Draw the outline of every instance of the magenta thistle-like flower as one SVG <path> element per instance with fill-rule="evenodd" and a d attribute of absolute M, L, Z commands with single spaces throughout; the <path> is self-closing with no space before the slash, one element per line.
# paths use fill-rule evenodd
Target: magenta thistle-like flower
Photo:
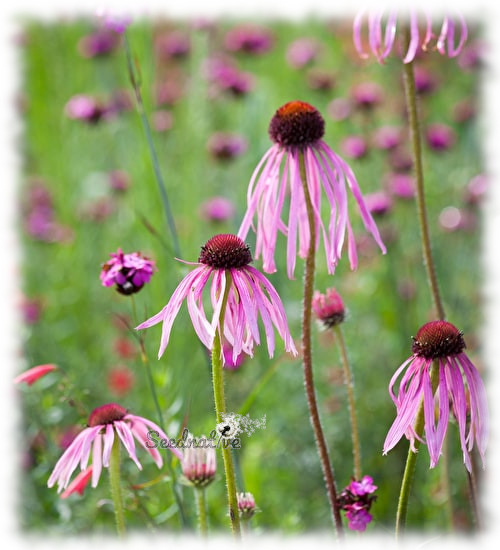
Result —
<path fill-rule="evenodd" d="M 139 291 L 145 284 L 149 282 L 156 267 L 154 262 L 145 257 L 139 252 L 124 254 L 119 247 L 117 253 L 110 253 L 111 259 L 104 263 L 100 275 L 102 285 L 107 287 L 115 285 L 118 292 L 125 295 L 133 294 Z"/>
<path fill-rule="evenodd" d="M 366 510 L 362 504 L 356 503 L 346 508 L 346 517 L 348 520 L 348 527 L 349 529 L 362 532 L 366 530 L 366 526 L 373 519 L 371 514 Z"/>
<path fill-rule="evenodd" d="M 373 477 L 364 475 L 361 481 L 353 480 L 349 486 L 349 490 L 351 491 L 353 495 L 358 496 L 362 496 L 368 494 L 374 493 L 378 487 L 373 484 Z"/>
<path fill-rule="evenodd" d="M 86 470 L 91 453 L 92 451 L 92 487 L 96 487 L 103 467 L 109 467 L 109 463 L 111 451 L 115 437 L 120 439 L 130 457 L 141 471 L 142 466 L 136 455 L 134 437 L 152 457 L 158 468 L 162 468 L 163 460 L 158 450 L 152 445 L 148 446 L 148 432 L 152 430 L 157 431 L 160 437 L 169 443 L 170 441 L 161 428 L 150 420 L 128 413 L 126 409 L 115 403 L 109 403 L 93 410 L 89 416 L 88 425 L 73 441 L 58 461 L 48 481 L 48 487 L 53 487 L 57 483 L 59 493 L 68 486 L 71 476 L 79 464 L 81 470 Z M 180 459 L 182 459 L 182 453 L 172 445 L 167 447 Z"/>
<path fill-rule="evenodd" d="M 451 323 L 444 321 L 433 321 L 422 326 L 417 333 L 412 346 L 413 355 L 397 369 L 390 382 L 389 391 L 397 410 L 397 415 L 387 435 L 383 449 L 384 455 L 393 448 L 404 434 L 410 441 L 410 448 L 415 451 L 415 439 L 422 439 L 414 432 L 414 422 L 423 399 L 425 423 L 425 442 L 429 451 L 431 468 L 436 466 L 441 452 L 451 410 L 457 421 L 464 461 L 467 469 L 471 471 L 470 453 L 475 441 L 484 465 L 484 460 L 489 428 L 488 408 L 485 389 L 478 371 L 464 352 L 465 344 L 462 333 Z M 433 361 L 439 367 L 439 377 L 437 387 L 434 393 L 431 381 L 430 371 Z M 404 370 L 397 397 L 393 391 L 393 385 Z"/>
<path fill-rule="evenodd" d="M 325 294 L 322 294 L 318 291 L 315 292 L 312 300 L 312 308 L 318 320 L 322 322 L 326 328 L 330 328 L 344 321 L 345 313 L 345 309 L 343 301 L 340 295 L 335 288 L 328 288 Z"/>
<path fill-rule="evenodd" d="M 213 237 L 202 247 L 196 268 L 185 277 L 178 286 L 167 305 L 156 315 L 139 325 L 136 329 L 145 329 L 163 321 L 161 341 L 158 357 L 162 355 L 168 345 L 172 324 L 185 298 L 196 335 L 211 352 L 215 335 L 218 329 L 233 348 L 233 361 L 242 351 L 253 357 L 253 344 L 261 344 L 257 319 L 260 314 L 263 323 L 269 355 L 273 356 L 275 344 L 273 325 L 285 343 L 285 349 L 293 354 L 297 354 L 289 329 L 283 305 L 280 298 L 272 284 L 256 269 L 249 265 L 252 261 L 252 256 L 249 248 L 241 238 L 231 234 L 221 234 Z M 211 278 L 210 295 L 213 312 L 211 321 L 208 320 L 203 306 L 203 292 Z M 226 292 L 227 299 L 224 317 L 224 326 L 220 327 L 221 310 Z"/>
<path fill-rule="evenodd" d="M 188 483 L 196 487 L 204 487 L 211 483 L 215 478 L 216 470 L 216 455 L 215 448 L 211 446 L 211 442 L 203 437 L 196 441 L 191 440 L 193 446 L 188 446 L 184 451 L 183 457 L 181 463 L 182 471 L 184 476 Z"/>
<path fill-rule="evenodd" d="M 420 19 L 416 12 L 412 11 L 409 18 L 410 40 L 405 53 L 397 38 L 396 28 L 397 30 L 398 14 L 392 9 L 387 16 L 384 29 L 384 18 L 383 13 L 367 14 L 363 11 L 359 12 L 354 21 L 353 28 L 353 34 L 354 44 L 360 56 L 364 58 L 369 57 L 363 46 L 362 34 L 364 17 L 367 15 L 369 51 L 377 58 L 379 63 L 383 63 L 398 42 L 398 48 L 404 53 L 403 62 L 407 63 L 412 62 L 419 52 L 435 49 L 442 55 L 448 55 L 448 57 L 455 57 L 460 54 L 467 38 L 467 26 L 463 17 L 459 16 L 460 35 L 456 46 L 456 24 L 451 17 L 445 17 L 439 32 L 436 36 L 434 32 L 431 17 L 427 15 Z"/>
<path fill-rule="evenodd" d="M 348 521 L 348 528 L 352 530 L 361 531 L 365 531 L 367 524 L 371 522 L 373 516 L 369 513 L 372 503 L 377 499 L 373 493 L 379 488 L 375 485 L 374 486 L 372 477 L 365 475 L 360 481 L 352 479 L 351 483 L 341 492 L 338 498 L 338 502 L 340 509 L 344 510 Z"/>
<path fill-rule="evenodd" d="M 326 252 L 328 273 L 333 273 L 342 253 L 346 231 L 348 236 L 348 253 L 352 270 L 357 266 L 356 245 L 348 214 L 346 182 L 357 203 L 365 228 L 370 232 L 382 251 L 386 252 L 375 223 L 365 204 L 357 181 L 351 169 L 343 159 L 327 146 L 322 139 L 324 132 L 324 119 L 314 107 L 302 101 L 292 101 L 279 108 L 270 122 L 269 134 L 274 144 L 267 152 L 257 166 L 251 178 L 248 190 L 248 207 L 237 236 L 244 239 L 252 225 L 253 217 L 257 216 L 256 239 L 256 258 L 262 255 L 264 272 L 276 272 L 274 256 L 278 231 L 287 236 L 287 269 L 289 278 L 293 278 L 296 260 L 297 239 L 300 258 L 305 258 L 309 247 L 309 225 L 300 168 L 300 158 L 303 154 L 308 189 L 312 204 L 317 237 L 316 244 L 317 249 L 322 237 Z M 330 218 L 326 228 L 321 218 L 321 205 L 323 191 L 329 204 Z M 286 194 L 290 195 L 288 224 L 282 218 Z"/>

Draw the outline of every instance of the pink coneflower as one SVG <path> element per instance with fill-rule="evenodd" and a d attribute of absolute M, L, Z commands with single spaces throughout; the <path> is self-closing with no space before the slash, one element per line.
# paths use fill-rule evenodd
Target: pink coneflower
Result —
<path fill-rule="evenodd" d="M 130 457 L 141 471 L 142 467 L 136 455 L 134 437 L 151 456 L 158 467 L 162 468 L 163 460 L 159 451 L 152 445 L 148 445 L 148 431 L 155 430 L 162 441 L 170 442 L 170 438 L 166 436 L 162 429 L 150 420 L 128 413 L 126 409 L 115 403 L 110 403 L 94 409 L 89 417 L 88 426 L 75 439 L 58 461 L 48 481 L 48 487 L 52 487 L 57 482 L 59 493 L 68 486 L 72 474 L 80 463 L 80 470 L 86 470 L 92 449 L 92 487 L 96 487 L 103 467 L 108 467 L 111 451 L 115 437 L 119 437 Z M 173 446 L 167 446 L 175 455 L 182 459 L 182 453 Z"/>
<path fill-rule="evenodd" d="M 104 263 L 100 274 L 100 278 L 103 286 L 109 287 L 115 285 L 118 292 L 127 295 L 138 292 L 151 278 L 153 273 L 156 269 L 155 263 L 144 256 L 139 252 L 124 254 L 119 247 L 117 253 L 110 253 L 111 259 Z"/>
<path fill-rule="evenodd" d="M 248 492 L 241 493 L 237 493 L 238 510 L 242 519 L 247 520 L 251 518 L 255 514 L 256 510 L 256 505 L 254 497 L 252 493 Z"/>
<path fill-rule="evenodd" d="M 237 236 L 230 234 L 221 234 L 213 237 L 202 247 L 196 268 L 185 277 L 178 286 L 167 305 L 156 315 L 139 325 L 136 329 L 144 329 L 163 321 L 161 341 L 158 357 L 162 355 L 167 347 L 173 322 L 184 300 L 187 299 L 187 307 L 196 333 L 204 345 L 211 351 L 216 331 L 219 328 L 228 342 L 233 346 L 233 361 L 242 351 L 252 357 L 254 344 L 260 344 L 260 339 L 257 319 L 260 314 L 264 326 L 269 356 L 273 356 L 275 343 L 274 339 L 273 324 L 286 345 L 285 349 L 293 354 L 297 354 L 293 341 L 290 335 L 283 305 L 280 298 L 271 283 L 256 269 L 248 264 L 253 260 L 248 246 Z M 208 320 L 203 306 L 203 291 L 211 277 L 210 295 L 213 312 L 211 321 Z M 221 312 L 225 293 L 227 297 L 223 327 L 219 327 Z"/>
<path fill-rule="evenodd" d="M 322 322 L 325 327 L 330 328 L 344 321 L 345 313 L 345 309 L 343 301 L 340 295 L 335 288 L 328 288 L 325 294 L 322 294 L 318 291 L 315 292 L 312 300 L 312 308 L 318 320 Z"/>
<path fill-rule="evenodd" d="M 230 220 L 234 217 L 236 209 L 234 203 L 230 200 L 221 196 L 215 196 L 203 202 L 200 206 L 200 212 L 204 219 L 213 222 L 222 222 Z"/>
<path fill-rule="evenodd" d="M 93 467 L 91 465 L 84 470 L 82 470 L 70 484 L 67 488 L 60 496 L 61 499 L 65 499 L 69 497 L 72 493 L 78 493 L 82 495 L 88 483 L 91 480 Z"/>
<path fill-rule="evenodd" d="M 342 491 L 338 498 L 341 509 L 345 511 L 349 529 L 357 531 L 365 531 L 368 524 L 373 519 L 369 511 L 373 502 L 377 499 L 374 493 L 378 487 L 373 484 L 373 479 L 369 476 L 364 476 L 360 481 L 353 479 L 349 485 Z"/>
<path fill-rule="evenodd" d="M 30 386 L 39 379 L 49 373 L 57 369 L 57 366 L 53 364 L 45 364 L 43 365 L 39 365 L 28 370 L 24 372 L 19 375 L 14 379 L 14 383 L 18 384 L 23 382 Z"/>
<path fill-rule="evenodd" d="M 413 355 L 400 366 L 390 381 L 389 390 L 392 399 L 397 409 L 397 416 L 388 433 L 383 448 L 384 455 L 393 448 L 404 434 L 410 441 L 410 447 L 415 453 L 415 439 L 421 439 L 414 431 L 414 424 L 420 406 L 423 400 L 425 423 L 425 440 L 430 456 L 430 468 L 435 467 L 440 456 L 449 419 L 450 407 L 457 421 L 464 460 L 467 469 L 471 472 L 471 462 L 469 453 L 472 449 L 475 441 L 484 464 L 484 455 L 487 442 L 489 427 L 488 409 L 485 388 L 477 370 L 464 352 L 465 344 L 462 333 L 451 323 L 444 321 L 432 321 L 422 326 L 414 339 L 412 349 Z M 438 384 L 434 394 L 430 373 L 434 361 L 439 370 Z M 393 387 L 397 379 L 404 370 L 405 372 L 400 383 L 398 396 L 393 393 Z"/>
<path fill-rule="evenodd" d="M 396 32 L 398 16 L 397 12 L 393 10 L 388 14 L 384 28 L 384 18 L 382 13 L 367 14 L 368 30 L 368 40 L 369 50 L 377 59 L 379 63 L 383 63 L 398 42 L 398 51 L 403 51 L 403 62 L 408 63 L 414 60 L 417 54 L 421 52 L 435 49 L 442 55 L 453 57 L 459 55 L 467 38 L 467 27 L 464 18 L 459 15 L 460 35 L 456 46 L 455 23 L 450 17 L 445 17 L 438 35 L 433 32 L 431 17 L 427 15 L 421 21 L 417 14 L 412 10 L 409 23 L 410 29 L 410 42 L 405 53 L 404 46 L 400 44 Z M 360 56 L 364 58 L 369 57 L 363 46 L 362 34 L 365 12 L 361 10 L 355 18 L 353 26 L 353 32 L 354 44 Z M 420 23 L 425 24 L 425 32 L 420 27 Z"/>
<path fill-rule="evenodd" d="M 274 257 L 278 230 L 288 236 L 287 265 L 289 278 L 293 278 L 296 259 L 297 237 L 300 257 L 305 258 L 309 247 L 309 225 L 300 170 L 300 160 L 303 156 L 309 193 L 314 211 L 318 246 L 322 235 L 326 253 L 328 273 L 333 273 L 341 255 L 346 231 L 348 236 L 348 253 L 352 270 L 358 265 L 354 236 L 348 215 L 346 182 L 358 205 L 365 228 L 370 232 L 383 252 L 386 250 L 374 221 L 367 209 L 357 181 L 348 164 L 322 141 L 324 130 L 324 121 L 321 115 L 312 105 L 299 101 L 291 101 L 277 110 L 269 125 L 269 134 L 274 144 L 258 164 L 251 178 L 248 191 L 248 207 L 238 234 L 240 238 L 245 238 L 252 224 L 253 216 L 257 214 L 257 228 L 256 257 L 262 255 L 264 272 L 276 272 Z M 320 216 L 323 189 L 329 204 L 330 216 L 328 228 L 324 226 Z M 287 190 L 290 194 L 290 205 L 288 225 L 282 220 L 282 212 Z"/>
<path fill-rule="evenodd" d="M 215 448 L 211 446 L 209 441 L 203 437 L 198 440 L 192 441 L 192 445 L 184 449 L 183 457 L 181 461 L 182 473 L 187 482 L 195 487 L 205 487 L 215 479 L 216 469 L 216 455 Z"/>

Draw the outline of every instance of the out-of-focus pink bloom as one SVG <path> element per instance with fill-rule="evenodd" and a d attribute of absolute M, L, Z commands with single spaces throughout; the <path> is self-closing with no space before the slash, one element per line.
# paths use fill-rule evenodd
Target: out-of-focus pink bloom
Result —
<path fill-rule="evenodd" d="M 454 105 L 453 110 L 452 116 L 454 121 L 458 123 L 464 123 L 470 120 L 474 119 L 477 113 L 477 109 L 474 100 L 467 98 L 458 102 Z"/>
<path fill-rule="evenodd" d="M 111 392 L 116 395 L 121 397 L 129 393 L 132 388 L 134 384 L 135 378 L 133 372 L 129 369 L 125 367 L 115 367 L 110 370 L 108 374 L 107 380 L 108 386 Z"/>
<path fill-rule="evenodd" d="M 125 192 L 129 188 L 131 184 L 131 180 L 129 174 L 122 170 L 114 170 L 108 173 L 108 179 L 111 189 L 118 192 Z"/>
<path fill-rule="evenodd" d="M 399 50 L 403 51 L 403 62 L 408 63 L 414 60 L 418 52 L 436 49 L 442 55 L 448 55 L 448 57 L 455 57 L 460 54 L 467 38 L 467 27 L 464 18 L 459 15 L 460 34 L 457 45 L 455 35 L 456 25 L 452 18 L 445 17 L 438 35 L 433 32 L 432 20 L 428 14 L 421 19 L 413 9 L 410 14 L 410 40 L 407 48 L 402 44 L 396 32 L 398 16 L 397 11 L 391 10 L 387 16 L 384 29 L 384 18 L 381 12 L 367 14 L 363 11 L 359 12 L 355 18 L 353 26 L 353 32 L 354 44 L 361 58 L 368 58 L 363 42 L 362 34 L 363 28 L 363 20 L 366 15 L 368 30 L 368 46 L 370 51 L 377 59 L 379 63 L 384 63 L 397 41 Z M 425 23 L 425 32 L 420 27 L 420 23 Z"/>
<path fill-rule="evenodd" d="M 469 204 L 476 204 L 480 202 L 484 197 L 489 187 L 489 177 L 485 174 L 478 174 L 471 179 L 468 183 L 466 187 L 465 194 L 465 201 Z"/>
<path fill-rule="evenodd" d="M 61 493 L 60 498 L 65 499 L 69 497 L 72 493 L 78 493 L 82 496 L 86 487 L 92 476 L 92 465 L 81 471 L 69 485 L 64 492 Z"/>
<path fill-rule="evenodd" d="M 413 161 L 412 156 L 408 150 L 404 147 L 398 146 L 390 152 L 388 159 L 390 164 L 395 171 L 402 172 L 407 172 L 411 170 L 413 166 Z"/>
<path fill-rule="evenodd" d="M 402 138 L 402 128 L 398 126 L 380 126 L 375 132 L 373 136 L 373 146 L 379 149 L 388 150 L 394 149 L 396 147 L 401 144 Z"/>
<path fill-rule="evenodd" d="M 264 28 L 252 25 L 240 25 L 228 31 L 225 37 L 225 46 L 229 51 L 256 54 L 261 54 L 270 50 L 273 45 L 273 37 L 271 32 Z"/>
<path fill-rule="evenodd" d="M 126 295 L 138 292 L 143 286 L 149 282 L 156 268 L 154 261 L 148 259 L 138 252 L 124 254 L 119 247 L 117 253 L 110 253 L 111 259 L 102 265 L 102 269 L 100 274 L 100 278 L 103 286 L 109 287 L 115 285 L 118 292 Z"/>
<path fill-rule="evenodd" d="M 161 109 L 153 112 L 151 120 L 153 129 L 158 132 L 163 132 L 167 131 L 171 129 L 173 124 L 173 116 L 171 112 L 167 110 Z"/>
<path fill-rule="evenodd" d="M 209 139 L 207 143 L 207 149 L 213 157 L 222 160 L 228 160 L 238 156 L 245 152 L 248 146 L 247 141 L 244 137 L 238 134 L 223 132 L 215 132 Z"/>
<path fill-rule="evenodd" d="M 418 65 L 414 66 L 414 72 L 415 86 L 418 93 L 422 95 L 430 93 L 436 89 L 437 83 L 436 79 L 429 70 L 425 67 Z"/>
<path fill-rule="evenodd" d="M 205 64 L 205 73 L 208 79 L 221 91 L 227 91 L 237 96 L 243 95 L 249 92 L 253 89 L 254 83 L 253 75 L 239 70 L 233 63 L 226 59 L 220 58 L 210 58 Z"/>
<path fill-rule="evenodd" d="M 249 492 L 243 493 L 237 493 L 237 499 L 238 509 L 241 519 L 246 520 L 250 519 L 254 515 L 256 511 L 256 505 L 255 500 L 253 494 Z"/>
<path fill-rule="evenodd" d="M 345 137 L 341 142 L 340 145 L 341 152 L 346 156 L 350 158 L 358 159 L 364 157 L 367 153 L 368 149 L 367 144 L 365 140 L 362 136 L 354 135 Z"/>
<path fill-rule="evenodd" d="M 224 197 L 216 196 L 202 203 L 200 207 L 200 211 L 204 219 L 214 222 L 222 222 L 230 220 L 234 217 L 236 209 L 232 201 Z"/>
<path fill-rule="evenodd" d="M 136 329 L 145 329 L 163 321 L 161 341 L 158 357 L 162 355 L 168 344 L 172 325 L 185 298 L 189 313 L 196 333 L 208 350 L 212 350 L 216 331 L 220 330 L 223 336 L 233 347 L 233 361 L 243 352 L 253 357 L 254 344 L 260 345 L 260 338 L 257 320 L 260 315 L 263 320 L 269 356 L 273 356 L 275 344 L 273 326 L 284 341 L 286 351 L 297 354 L 289 329 L 283 305 L 279 296 L 274 288 L 264 275 L 250 265 L 252 258 L 249 248 L 239 237 L 229 234 L 221 234 L 213 237 L 202 247 L 197 267 L 184 278 L 176 289 L 167 305 L 156 315 L 139 325 Z M 210 295 L 213 312 L 211 321 L 208 320 L 203 306 L 203 292 L 211 277 Z M 224 326 L 220 327 L 221 306 L 226 292 L 227 300 L 224 318 Z"/>
<path fill-rule="evenodd" d="M 366 530 L 366 526 L 370 523 L 373 518 L 371 514 L 366 511 L 365 507 L 361 504 L 356 503 L 346 508 L 346 516 L 348 520 L 348 527 L 349 529 L 362 532 Z"/>
<path fill-rule="evenodd" d="M 334 87 L 336 83 L 336 79 L 335 74 L 330 71 L 318 68 L 313 68 L 308 71 L 306 75 L 307 83 L 310 88 L 314 90 L 329 91 Z"/>
<path fill-rule="evenodd" d="M 483 64 L 483 56 L 485 52 L 485 44 L 481 42 L 476 41 L 463 48 L 463 50 L 458 58 L 458 66 L 464 70 L 469 71 L 474 70 L 480 68 Z"/>
<path fill-rule="evenodd" d="M 64 109 L 66 116 L 72 119 L 84 121 L 93 124 L 99 122 L 106 112 L 106 108 L 92 97 L 87 95 L 80 94 L 72 97 L 66 104 Z"/>
<path fill-rule="evenodd" d="M 414 426 L 422 400 L 424 405 L 424 417 L 425 443 L 429 451 L 431 468 L 435 467 L 440 457 L 451 411 L 456 420 L 466 469 L 471 470 L 470 452 L 475 442 L 484 465 L 484 459 L 489 429 L 489 419 L 486 392 L 479 373 L 473 364 L 464 352 L 465 344 L 462 333 L 451 323 L 439 320 L 427 323 L 420 328 L 414 338 L 412 349 L 413 353 L 397 370 L 391 379 L 389 386 L 389 393 L 397 409 L 396 418 L 391 426 L 384 442 L 383 453 L 387 454 L 399 441 L 404 436 L 410 440 L 410 449 L 415 452 L 415 439 L 421 439 L 415 432 Z M 434 392 L 431 381 L 431 368 L 438 368 L 438 384 Z M 398 395 L 394 395 L 393 388 L 398 378 L 404 372 L 399 387 Z M 466 385 L 469 396 L 467 400 Z"/>
<path fill-rule="evenodd" d="M 441 151 L 449 149 L 455 142 L 456 138 L 454 130 L 449 126 L 439 123 L 428 126 L 426 133 L 426 140 L 429 147 L 436 151 Z"/>
<path fill-rule="evenodd" d="M 192 445 L 185 448 L 181 462 L 183 475 L 189 484 L 195 487 L 205 487 L 211 483 L 215 478 L 216 470 L 216 455 L 215 448 L 209 445 L 205 446 L 207 440 L 203 437 L 199 439 L 206 441 L 198 441 L 195 443 L 203 443 L 203 446 L 199 446 L 192 441 Z"/>
<path fill-rule="evenodd" d="M 453 206 L 448 206 L 443 209 L 439 215 L 439 225 L 446 231 L 469 230 L 473 229 L 476 225 L 476 218 L 473 213 Z"/>
<path fill-rule="evenodd" d="M 180 76 L 177 78 L 171 76 L 165 80 L 155 84 L 155 100 L 157 106 L 171 106 L 178 102 L 183 97 L 185 92 Z"/>
<path fill-rule="evenodd" d="M 301 69 L 315 60 L 320 51 L 320 45 L 316 40 L 309 38 L 301 38 L 292 42 L 287 49 L 286 54 L 286 60 L 290 66 L 297 69 Z"/>
<path fill-rule="evenodd" d="M 42 300 L 39 298 L 31 298 L 23 297 L 21 300 L 20 307 L 24 323 L 29 324 L 33 324 L 37 322 L 40 318 L 43 306 Z"/>
<path fill-rule="evenodd" d="M 386 178 L 386 185 L 389 192 L 397 198 L 406 199 L 413 199 L 416 193 L 414 179 L 412 175 L 405 173 L 391 173 Z"/>
<path fill-rule="evenodd" d="M 119 337 L 114 340 L 113 345 L 113 350 L 120 358 L 125 359 L 131 359 L 136 357 L 138 352 L 137 347 L 131 341 L 126 338 Z"/>
<path fill-rule="evenodd" d="M 81 430 L 81 427 L 74 426 L 70 426 L 64 430 L 58 439 L 58 445 L 62 450 L 66 450 L 69 447 Z"/>
<path fill-rule="evenodd" d="M 375 216 L 382 216 L 386 214 L 391 210 L 393 206 L 393 202 L 390 196 L 386 192 L 382 191 L 378 191 L 365 195 L 365 203 L 367 207 L 371 214 Z"/>
<path fill-rule="evenodd" d="M 81 55 L 86 58 L 91 58 L 105 56 L 111 53 L 117 48 L 119 41 L 116 33 L 113 32 L 106 29 L 99 29 L 96 31 L 83 37 L 78 43 L 78 50 Z"/>
<path fill-rule="evenodd" d="M 186 33 L 179 30 L 175 30 L 158 36 L 155 41 L 155 49 L 158 56 L 164 60 L 185 58 L 189 54 L 191 46 L 189 37 Z"/>
<path fill-rule="evenodd" d="M 75 439 L 58 461 L 48 481 L 49 488 L 58 483 L 58 493 L 67 488 L 74 470 L 80 465 L 80 470 L 86 470 L 90 456 L 92 451 L 92 487 L 96 487 L 103 467 L 109 467 L 110 454 L 116 436 L 120 439 L 130 457 L 141 471 L 142 467 L 136 455 L 134 438 L 150 454 L 157 466 L 161 468 L 163 461 L 162 456 L 152 442 L 148 440 L 148 432 L 152 430 L 158 433 L 157 437 L 167 442 L 171 441 L 159 426 L 145 418 L 130 414 L 126 409 L 115 403 L 109 403 L 93 410 L 89 417 L 88 426 Z M 167 445 L 169 449 L 182 460 L 182 453 L 174 446 Z"/>
<path fill-rule="evenodd" d="M 325 294 L 321 294 L 319 291 L 315 291 L 312 301 L 312 308 L 318 320 L 322 322 L 325 327 L 330 328 L 342 322 L 345 317 L 345 309 L 343 301 L 339 293 L 333 287 L 327 289 Z"/>
<path fill-rule="evenodd" d="M 14 379 L 14 383 L 18 384 L 23 382 L 30 386 L 40 378 L 53 371 L 57 369 L 57 366 L 53 364 L 44 364 L 32 368 L 24 372 L 19 375 Z"/>
<path fill-rule="evenodd" d="M 106 29 L 111 30 L 119 34 L 123 34 L 132 21 L 132 17 L 129 15 L 117 13 L 107 9 L 100 9 L 96 11 L 96 16 L 102 20 L 103 24 Z"/>
<path fill-rule="evenodd" d="M 120 114 L 120 113 L 132 110 L 134 106 L 134 102 L 130 91 L 126 89 L 115 89 L 105 107 L 105 118 L 110 118 L 114 115 Z"/>
<path fill-rule="evenodd" d="M 82 219 L 94 222 L 102 222 L 112 215 L 115 210 L 115 198 L 107 196 L 103 196 L 83 204 L 79 209 L 79 214 Z"/>
<path fill-rule="evenodd" d="M 269 134 L 274 144 L 266 153 L 255 169 L 250 181 L 247 197 L 248 206 L 238 234 L 243 240 L 253 225 L 253 217 L 257 215 L 256 234 L 256 257 L 263 256 L 263 270 L 271 273 L 276 271 L 274 258 L 278 231 L 287 235 L 287 271 L 289 278 L 293 278 L 298 247 L 298 255 L 305 259 L 309 246 L 309 226 L 302 180 L 300 174 L 300 157 L 303 156 L 310 198 L 313 206 L 318 248 L 322 238 L 325 248 L 328 272 L 333 273 L 340 258 L 347 231 L 347 247 L 351 268 L 355 269 L 357 265 L 357 256 L 354 236 L 348 214 L 346 182 L 356 202 L 366 229 L 373 237 L 384 254 L 386 250 L 373 219 L 367 209 L 357 181 L 349 165 L 321 139 L 324 134 L 324 118 L 311 104 L 299 101 L 291 101 L 277 110 L 270 123 Z M 329 203 L 330 218 L 326 228 L 320 216 L 323 192 Z M 282 217 L 286 193 L 290 194 L 288 225 Z"/>
<path fill-rule="evenodd" d="M 351 91 L 351 96 L 354 103 L 358 108 L 367 109 L 373 108 L 381 103 L 384 96 L 384 92 L 381 86 L 375 82 L 369 81 L 355 85 Z"/>
<path fill-rule="evenodd" d="M 344 120 L 350 116 L 351 112 L 351 104 L 349 100 L 344 98 L 337 98 L 328 103 L 327 111 L 330 117 L 334 120 L 339 121 Z"/>

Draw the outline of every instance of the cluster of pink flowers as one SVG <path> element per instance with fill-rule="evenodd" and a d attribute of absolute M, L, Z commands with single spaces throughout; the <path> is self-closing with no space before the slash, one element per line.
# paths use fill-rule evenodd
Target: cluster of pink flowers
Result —
<path fill-rule="evenodd" d="M 111 259 L 104 263 L 100 274 L 100 278 L 103 286 L 109 287 L 115 285 L 118 292 L 127 295 L 138 292 L 145 284 L 149 282 L 156 268 L 155 263 L 138 252 L 126 254 L 125 255 L 119 247 L 117 253 L 110 253 Z"/>
<path fill-rule="evenodd" d="M 368 524 L 372 521 L 373 517 L 369 512 L 372 504 L 377 498 L 373 493 L 377 490 L 377 486 L 373 484 L 373 479 L 369 476 L 365 476 L 360 480 L 352 480 L 350 484 L 342 491 L 338 498 L 340 508 L 345 511 L 346 517 L 348 520 L 348 528 L 357 531 L 365 531 Z"/>

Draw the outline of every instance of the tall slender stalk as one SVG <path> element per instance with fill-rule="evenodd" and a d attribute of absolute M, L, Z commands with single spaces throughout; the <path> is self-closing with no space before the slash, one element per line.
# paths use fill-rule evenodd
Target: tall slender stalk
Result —
<path fill-rule="evenodd" d="M 153 142 L 151 129 L 146 115 L 139 82 L 136 76 L 129 43 L 125 32 L 124 35 L 124 45 L 126 56 L 129 75 L 136 97 L 137 107 L 145 133 L 155 176 L 158 186 L 163 207 L 167 222 L 168 227 L 172 237 L 173 249 L 176 257 L 181 258 L 181 254 L 176 227 L 171 208 L 165 184 L 161 172 L 155 147 Z"/>
<path fill-rule="evenodd" d="M 114 508 L 116 529 L 119 536 L 121 537 L 125 535 L 125 528 L 124 511 L 121 487 L 120 472 L 120 441 L 118 435 L 115 434 L 109 461 L 109 473 L 110 487 Z"/>
<path fill-rule="evenodd" d="M 208 530 L 206 508 L 206 493 L 204 487 L 194 487 L 197 514 L 200 533 L 205 538 L 208 534 Z"/>
<path fill-rule="evenodd" d="M 212 375 L 215 407 L 217 423 L 222 422 L 222 414 L 226 412 L 226 408 L 224 392 L 224 385 L 222 355 L 221 334 L 223 330 L 225 311 L 229 290 L 232 283 L 230 272 L 226 269 L 226 283 L 218 328 L 215 335 L 212 352 Z M 222 444 L 222 452 L 224 465 L 230 520 L 233 534 L 237 539 L 241 538 L 241 531 L 236 492 L 236 479 L 234 466 L 230 447 Z"/>
<path fill-rule="evenodd" d="M 350 418 L 352 437 L 354 472 L 354 478 L 360 481 L 362 472 L 361 467 L 361 451 L 358 426 L 355 404 L 354 387 L 354 382 L 349 362 L 347 355 L 347 351 L 341 327 L 337 324 L 334 328 L 339 344 L 344 376 L 344 382 L 346 387 L 348 398 L 348 406 Z"/>
<path fill-rule="evenodd" d="M 340 538 L 343 534 L 343 526 L 337 499 L 337 495 L 333 470 L 330 459 L 328 449 L 319 414 L 314 384 L 312 358 L 311 329 L 312 302 L 314 287 L 316 240 L 316 233 L 313 209 L 307 183 L 307 178 L 303 154 L 302 151 L 299 155 L 300 174 L 303 187 L 309 225 L 310 239 L 305 265 L 304 280 L 304 290 L 302 324 L 302 346 L 305 389 L 309 411 L 311 424 L 313 429 L 317 448 L 322 468 L 324 480 L 336 532 Z"/>

